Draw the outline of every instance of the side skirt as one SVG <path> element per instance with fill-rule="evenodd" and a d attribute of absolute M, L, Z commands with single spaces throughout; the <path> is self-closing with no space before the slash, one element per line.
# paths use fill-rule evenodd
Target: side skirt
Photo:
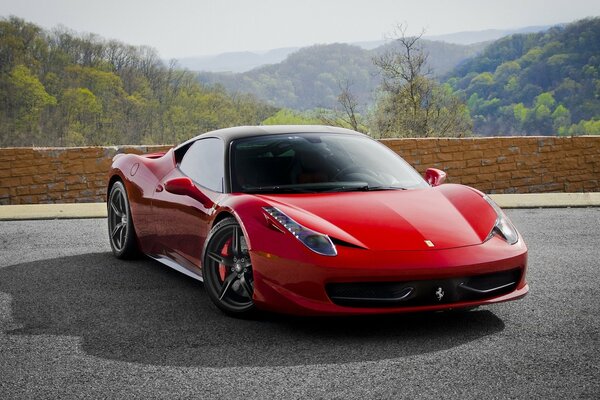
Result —
<path fill-rule="evenodd" d="M 151 258 L 173 269 L 199 281 L 203 282 L 203 278 L 199 275 L 194 273 L 176 262 L 169 258 L 163 256 L 147 255 Z"/>

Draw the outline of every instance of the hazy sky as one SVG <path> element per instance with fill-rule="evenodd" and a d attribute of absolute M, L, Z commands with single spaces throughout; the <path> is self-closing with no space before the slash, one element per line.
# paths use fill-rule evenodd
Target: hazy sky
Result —
<path fill-rule="evenodd" d="M 553 1 L 549 0 L 509 0 L 497 1 L 475 0 L 275 0 L 69 0 L 0 0 L 0 16 L 15 15 L 49 29 L 60 24 L 79 32 L 94 32 L 106 38 L 115 39 L 131 44 L 153 46 L 163 58 L 175 58 L 244 50 L 257 50 L 306 45 L 319 43 L 366 41 L 382 39 L 396 23 L 405 22 L 409 27 L 409 34 L 425 29 L 429 35 L 495 28 L 511 28 L 567 22 L 588 16 L 600 16 L 600 0 Z"/>

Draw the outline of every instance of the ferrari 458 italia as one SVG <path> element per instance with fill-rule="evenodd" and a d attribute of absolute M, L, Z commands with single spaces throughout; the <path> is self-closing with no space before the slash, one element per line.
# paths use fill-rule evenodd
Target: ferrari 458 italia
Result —
<path fill-rule="evenodd" d="M 118 154 L 113 160 L 109 175 L 107 201 L 110 245 L 116 257 L 127 258 L 142 253 L 203 282 L 210 299 L 227 314 L 242 315 L 261 310 L 303 315 L 349 315 L 466 308 L 521 298 L 529 291 L 526 281 L 527 248 L 515 227 L 494 201 L 476 189 L 456 184 L 443 184 L 446 173 L 430 167 L 422 178 L 407 162 L 384 145 L 360 133 L 340 128 L 317 126 L 264 126 L 230 128 L 202 134 L 164 153 L 140 155 Z"/>

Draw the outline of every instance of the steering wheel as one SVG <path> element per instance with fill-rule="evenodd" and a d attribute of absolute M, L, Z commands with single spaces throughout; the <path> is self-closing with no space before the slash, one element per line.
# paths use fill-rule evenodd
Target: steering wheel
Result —
<path fill-rule="evenodd" d="M 367 174 L 368 175 L 375 177 L 372 171 L 362 166 L 352 165 L 347 167 L 343 168 L 334 175 L 333 179 L 334 181 L 338 180 L 339 177 L 350 173 L 358 172 L 362 172 Z"/>

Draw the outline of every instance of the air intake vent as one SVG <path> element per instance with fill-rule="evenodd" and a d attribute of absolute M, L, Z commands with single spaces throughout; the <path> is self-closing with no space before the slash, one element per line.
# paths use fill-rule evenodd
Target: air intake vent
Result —
<path fill-rule="evenodd" d="M 348 283 L 331 283 L 326 286 L 326 290 L 329 297 L 335 304 L 352 307 L 409 307 L 442 304 L 448 304 L 465 301 L 481 300 L 498 296 L 511 292 L 515 289 L 521 277 L 522 269 L 518 268 L 509 271 L 458 278 L 439 280 L 426 280 L 399 282 L 370 282 Z"/>

